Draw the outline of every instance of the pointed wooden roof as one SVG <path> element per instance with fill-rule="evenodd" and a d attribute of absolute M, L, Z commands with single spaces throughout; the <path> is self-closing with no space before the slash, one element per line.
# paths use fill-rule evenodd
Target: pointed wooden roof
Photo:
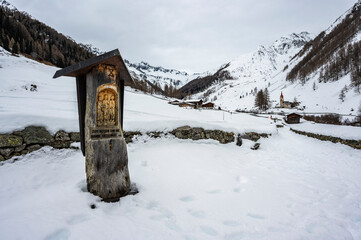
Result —
<path fill-rule="evenodd" d="M 58 70 L 52 78 L 57 78 L 61 76 L 65 76 L 76 77 L 80 75 L 84 75 L 88 73 L 93 67 L 99 64 L 103 64 L 116 65 L 119 70 L 120 77 L 122 81 L 128 80 L 133 81 L 133 80 L 122 58 L 118 49 L 116 49 L 111 51 L 95 57 L 90 59 L 85 60 L 68 67 Z"/>

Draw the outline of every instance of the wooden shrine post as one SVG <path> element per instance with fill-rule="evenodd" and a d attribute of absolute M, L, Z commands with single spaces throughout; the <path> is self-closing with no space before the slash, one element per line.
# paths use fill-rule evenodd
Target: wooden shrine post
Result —
<path fill-rule="evenodd" d="M 88 191 L 100 197 L 106 202 L 117 201 L 121 197 L 127 195 L 130 191 L 130 178 L 128 168 L 128 160 L 126 144 L 122 131 L 123 127 L 124 95 L 124 81 L 132 79 L 126 66 L 118 50 L 117 49 L 98 56 L 78 63 L 60 70 L 55 73 L 54 78 L 62 76 L 67 76 L 76 77 L 79 123 L 81 143 L 81 150 L 86 159 L 86 165 L 87 187 Z"/>

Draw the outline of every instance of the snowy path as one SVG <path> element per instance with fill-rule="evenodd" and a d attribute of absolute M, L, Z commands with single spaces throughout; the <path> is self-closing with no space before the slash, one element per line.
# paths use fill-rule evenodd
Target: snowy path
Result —
<path fill-rule="evenodd" d="M 238 147 L 233 144 L 222 145 L 212 140 L 202 141 L 181 140 L 172 138 L 151 139 L 143 137 L 128 145 L 129 163 L 132 181 L 137 183 L 141 193 L 134 196 L 129 196 L 116 203 L 111 204 L 99 202 L 98 198 L 84 191 L 85 185 L 84 161 L 80 151 L 45 148 L 26 156 L 14 163 L 8 163 L 0 166 L 0 239 L 278 239 L 361 239 L 361 152 L 340 144 L 323 142 L 292 133 L 285 127 L 276 136 L 260 140 L 261 148 L 256 151 L 250 150 L 251 142 L 245 141 L 243 147 Z M 98 207 L 92 210 L 89 206 L 93 202 Z"/>

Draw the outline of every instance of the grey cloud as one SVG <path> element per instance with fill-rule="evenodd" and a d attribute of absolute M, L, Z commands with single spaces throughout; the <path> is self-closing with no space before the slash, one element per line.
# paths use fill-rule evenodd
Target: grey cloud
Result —
<path fill-rule="evenodd" d="M 199 72 L 215 68 L 235 58 L 241 54 L 255 50 L 260 45 L 268 45 L 280 37 L 295 32 L 307 31 L 316 34 L 328 27 L 336 18 L 353 5 L 357 1 L 345 0 L 321 0 L 317 1 L 305 0 L 258 0 L 230 0 L 226 1 L 210 0 L 184 0 L 180 1 L 160 0 L 145 1 L 135 0 L 131 1 L 125 0 L 118 1 L 102 0 L 76 0 L 10 0 L 19 10 L 23 10 L 61 32 L 72 37 L 78 42 L 90 43 L 104 51 L 119 48 L 123 56 L 133 62 L 146 61 L 153 65 L 160 65 L 166 67 Z"/>

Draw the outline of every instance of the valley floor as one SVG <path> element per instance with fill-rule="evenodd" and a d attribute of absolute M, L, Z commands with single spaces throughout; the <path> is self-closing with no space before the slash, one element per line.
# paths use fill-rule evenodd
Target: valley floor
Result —
<path fill-rule="evenodd" d="M 16 162 L 7 161 L 0 166 L 0 239 L 264 239 L 361 239 L 361 171 L 360 151 L 343 145 L 320 141 L 295 134 L 286 127 L 270 138 L 260 140 L 261 147 L 258 151 L 249 150 L 253 143 L 244 139 L 242 147 L 237 147 L 234 143 L 224 145 L 212 140 L 191 141 L 166 137 L 155 139 L 140 137 L 128 145 L 129 163 L 131 179 L 138 186 L 140 193 L 134 196 L 126 196 L 116 203 L 105 203 L 86 191 L 84 160 L 80 150 L 57 150 L 47 147 L 22 157 Z M 90 208 L 90 204 L 96 204 L 95 210 Z"/>

